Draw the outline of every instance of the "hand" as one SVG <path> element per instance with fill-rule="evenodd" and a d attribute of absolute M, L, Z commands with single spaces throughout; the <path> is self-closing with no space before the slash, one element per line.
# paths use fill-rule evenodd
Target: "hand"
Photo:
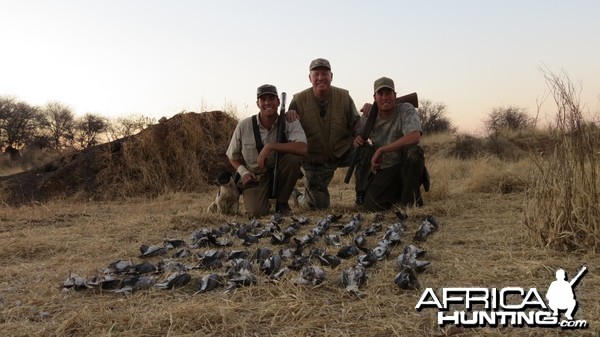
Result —
<path fill-rule="evenodd" d="M 362 112 L 364 116 L 368 117 L 372 107 L 372 104 L 370 103 L 365 103 L 361 109 L 360 112 Z"/>
<path fill-rule="evenodd" d="M 376 150 L 371 159 L 371 170 L 374 174 L 375 173 L 380 169 L 381 163 L 381 159 L 382 153 L 379 148 L 378 150 Z"/>
<path fill-rule="evenodd" d="M 293 122 L 297 120 L 299 120 L 299 116 L 297 112 L 294 110 L 288 110 L 286 113 L 286 120 L 289 122 Z"/>
<path fill-rule="evenodd" d="M 361 135 L 359 135 L 355 137 L 353 144 L 354 147 L 359 147 L 363 145 L 364 145 L 365 142 Z"/>
<path fill-rule="evenodd" d="M 249 172 L 242 176 L 240 180 L 241 180 L 242 185 L 247 185 L 253 182 L 257 181 L 256 178 L 256 177 L 253 173 Z"/>
<path fill-rule="evenodd" d="M 266 144 L 258 155 L 257 160 L 257 164 L 259 168 L 260 169 L 264 169 L 265 167 L 266 160 L 271 153 L 273 152 L 271 148 L 270 144 Z"/>

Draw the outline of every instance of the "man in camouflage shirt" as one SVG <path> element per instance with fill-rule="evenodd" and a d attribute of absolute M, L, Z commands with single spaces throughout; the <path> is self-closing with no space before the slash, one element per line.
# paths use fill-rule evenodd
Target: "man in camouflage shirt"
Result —
<path fill-rule="evenodd" d="M 423 202 L 420 189 L 425 174 L 424 155 L 420 142 L 422 132 L 419 115 L 414 106 L 409 103 L 396 103 L 396 94 L 393 80 L 385 76 L 374 81 L 374 98 L 378 108 L 378 115 L 369 138 L 372 144 L 368 144 L 359 135 L 354 139 L 354 147 L 367 146 L 363 151 L 369 154 L 366 160 L 370 159 L 370 164 L 372 173 L 369 177 L 365 194 L 364 208 L 369 211 L 378 211 L 390 209 L 393 204 L 398 203 L 402 206 L 422 206 Z M 368 115 L 366 112 L 361 118 L 360 125 L 364 126 Z"/>

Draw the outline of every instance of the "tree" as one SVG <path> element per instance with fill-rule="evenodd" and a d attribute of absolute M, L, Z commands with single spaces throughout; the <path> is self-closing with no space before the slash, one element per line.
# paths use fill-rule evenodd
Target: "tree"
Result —
<path fill-rule="evenodd" d="M 13 97 L 4 96 L 0 98 L 0 142 L 4 143 L 8 146 L 19 148 L 25 145 L 33 139 L 37 133 L 41 117 L 38 108 L 30 105 L 24 102 L 20 101 Z"/>
<path fill-rule="evenodd" d="M 106 131 L 108 127 L 108 123 L 105 118 L 95 114 L 87 113 L 82 117 L 77 120 L 75 124 L 75 135 L 74 139 L 78 144 L 82 148 L 87 148 L 98 144 L 98 136 L 102 133 Z"/>
<path fill-rule="evenodd" d="M 426 100 L 420 100 L 420 106 L 418 109 L 422 129 L 424 133 L 431 133 L 454 132 L 455 130 L 450 120 L 445 116 L 447 112 L 447 107 L 444 103 L 438 102 L 434 103 L 430 100 L 424 99 Z"/>
<path fill-rule="evenodd" d="M 146 128 L 148 126 L 155 123 L 155 119 L 141 115 L 130 115 L 132 116 L 122 117 L 117 119 L 115 123 L 111 124 L 108 129 L 112 140 L 130 136 L 135 134 Z"/>
<path fill-rule="evenodd" d="M 527 114 L 523 108 L 516 106 L 500 106 L 492 109 L 488 117 L 484 122 L 486 129 L 489 134 L 495 134 L 502 130 L 509 130 L 514 131 L 528 128 L 533 126 L 533 119 L 529 116 Z"/>
<path fill-rule="evenodd" d="M 52 140 L 52 146 L 57 150 L 61 149 L 64 145 L 69 144 L 74 140 L 74 115 L 70 107 L 58 102 L 51 102 L 46 105 L 42 111 L 44 117 L 42 125 L 49 134 L 49 135 Z"/>

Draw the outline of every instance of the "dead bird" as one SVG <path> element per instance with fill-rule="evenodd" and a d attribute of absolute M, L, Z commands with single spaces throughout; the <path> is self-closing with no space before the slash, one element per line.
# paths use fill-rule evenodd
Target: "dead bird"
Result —
<path fill-rule="evenodd" d="M 143 262 L 130 267 L 128 272 L 126 273 L 139 275 L 144 274 L 153 273 L 157 271 L 157 267 L 151 263 L 150 263 L 146 261 Z"/>
<path fill-rule="evenodd" d="M 436 220 L 431 216 L 426 216 L 423 220 L 422 222 L 419 226 L 415 234 L 414 239 L 416 241 L 426 241 L 427 237 L 437 230 L 438 230 L 439 226 Z"/>
<path fill-rule="evenodd" d="M 295 222 L 301 225 L 309 224 L 310 220 L 308 217 L 296 217 L 292 216 L 291 219 Z"/>
<path fill-rule="evenodd" d="M 395 277 L 394 281 L 401 289 L 414 290 L 421 288 L 420 282 L 414 269 L 408 267 L 404 267 Z"/>
<path fill-rule="evenodd" d="M 242 268 L 234 275 L 229 278 L 228 285 L 226 292 L 229 292 L 239 287 L 245 286 L 249 286 L 253 285 L 257 283 L 257 279 L 249 269 Z"/>
<path fill-rule="evenodd" d="M 195 255 L 200 259 L 200 266 L 204 268 L 210 269 L 214 269 L 221 268 L 223 264 L 222 259 L 225 253 L 221 250 L 208 250 L 204 252 L 199 252 Z"/>
<path fill-rule="evenodd" d="M 339 279 L 341 286 L 345 287 L 346 291 L 351 292 L 355 294 L 360 297 L 364 296 L 364 294 L 358 290 L 365 283 L 366 279 L 366 270 L 364 266 L 359 264 L 342 271 Z"/>
<path fill-rule="evenodd" d="M 164 239 L 163 242 L 164 246 L 168 249 L 178 248 L 187 246 L 187 244 L 184 240 L 178 239 Z"/>
<path fill-rule="evenodd" d="M 165 246 L 161 246 L 155 245 L 150 246 L 143 244 L 140 248 L 141 255 L 138 257 L 142 258 L 146 258 L 156 256 L 163 255 L 167 253 L 167 249 Z"/>
<path fill-rule="evenodd" d="M 313 243 L 316 237 L 314 234 L 309 233 L 299 238 L 295 237 L 293 238 L 297 245 L 304 246 Z"/>
<path fill-rule="evenodd" d="M 324 242 L 329 245 L 340 246 L 341 246 L 340 238 L 339 234 L 330 234 L 323 236 Z"/>
<path fill-rule="evenodd" d="M 191 275 L 185 272 L 176 272 L 169 275 L 161 282 L 155 284 L 155 287 L 162 289 L 171 289 L 180 288 L 185 286 L 189 283 L 191 279 Z"/>
<path fill-rule="evenodd" d="M 350 221 L 341 228 L 341 235 L 349 235 L 359 231 L 362 225 L 362 221 L 364 220 L 364 216 L 363 215 L 359 213 L 351 217 Z"/>
<path fill-rule="evenodd" d="M 272 255 L 272 252 L 269 248 L 265 247 L 259 247 L 251 257 L 251 260 L 253 260 L 260 264 L 263 262 Z"/>
<path fill-rule="evenodd" d="M 339 249 L 337 256 L 341 258 L 346 259 L 356 255 L 358 255 L 359 252 L 357 247 L 353 245 L 349 246 L 345 246 Z"/>
<path fill-rule="evenodd" d="M 153 276 L 136 276 L 136 277 L 126 281 L 122 282 L 119 288 L 112 290 L 112 292 L 119 293 L 131 293 L 140 290 L 147 289 L 151 287 L 155 284 L 156 280 Z"/>
<path fill-rule="evenodd" d="M 271 276 L 276 273 L 281 269 L 281 256 L 277 254 L 274 254 L 262 262 L 259 268 L 262 272 L 269 276 Z"/>
<path fill-rule="evenodd" d="M 310 264 L 310 260 L 308 256 L 294 256 L 289 266 L 288 265 L 289 269 L 296 270 L 300 270 L 304 268 L 306 266 Z"/>
<path fill-rule="evenodd" d="M 202 293 L 206 292 L 211 291 L 219 287 L 224 285 L 223 278 L 217 274 L 216 273 L 212 273 L 206 275 L 202 277 L 198 283 L 198 289 L 197 293 Z"/>
<path fill-rule="evenodd" d="M 63 289 L 73 289 L 77 291 L 84 290 L 92 287 L 88 285 L 86 278 L 84 278 L 74 273 L 70 272 L 69 276 L 67 278 L 63 283 Z"/>
<path fill-rule="evenodd" d="M 429 261 L 417 260 L 415 256 L 416 255 L 403 253 L 404 254 L 400 254 L 397 258 L 397 263 L 400 269 L 405 268 L 403 267 L 408 266 L 412 268 L 417 272 L 419 272 L 423 271 L 425 267 L 429 265 L 430 263 Z"/>
<path fill-rule="evenodd" d="M 119 274 L 129 272 L 132 266 L 132 262 L 131 261 L 123 260 L 118 260 L 109 264 L 106 268 L 102 269 L 102 273 L 107 274 Z"/>
<path fill-rule="evenodd" d="M 249 253 L 247 250 L 233 250 L 228 253 L 226 260 L 241 259 L 243 259 L 247 257 Z"/>
<path fill-rule="evenodd" d="M 300 273 L 300 276 L 294 280 L 293 279 L 293 284 L 298 285 L 319 285 L 325 280 L 326 276 L 325 272 L 319 267 L 309 265 L 303 267 Z"/>
<path fill-rule="evenodd" d="M 367 236 L 371 236 L 375 235 L 382 230 L 382 224 L 380 223 L 373 223 L 372 225 L 366 228 L 363 232 L 364 235 Z"/>

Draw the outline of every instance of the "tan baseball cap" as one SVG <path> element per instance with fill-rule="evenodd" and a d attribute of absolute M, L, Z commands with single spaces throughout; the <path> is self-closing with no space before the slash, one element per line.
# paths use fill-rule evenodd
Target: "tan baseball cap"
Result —
<path fill-rule="evenodd" d="M 317 58 L 310 63 L 309 70 L 314 70 L 315 68 L 322 67 L 326 68 L 329 70 L 331 70 L 330 62 L 328 60 L 321 58 Z"/>
<path fill-rule="evenodd" d="M 388 88 L 395 92 L 395 88 L 393 80 L 389 78 L 385 77 L 382 77 L 374 81 L 374 92 L 378 92 L 380 90 L 384 88 Z"/>

